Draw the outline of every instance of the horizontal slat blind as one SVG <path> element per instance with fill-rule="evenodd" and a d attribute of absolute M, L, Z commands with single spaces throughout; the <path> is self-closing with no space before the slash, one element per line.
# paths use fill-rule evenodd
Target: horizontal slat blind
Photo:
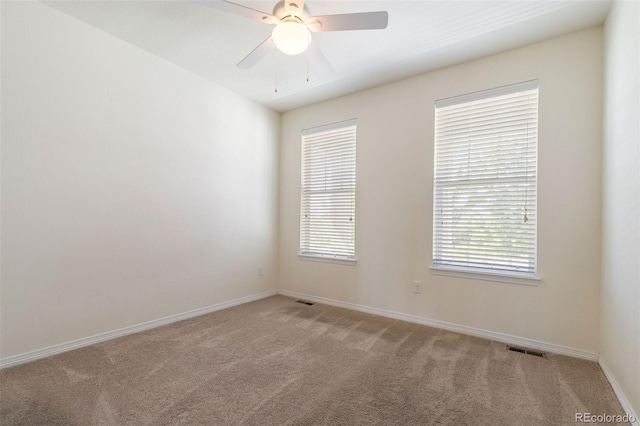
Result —
<path fill-rule="evenodd" d="M 356 178 L 356 120 L 343 122 L 304 131 L 302 135 L 302 168 L 300 254 L 332 258 L 355 259 L 355 200 Z"/>
<path fill-rule="evenodd" d="M 436 102 L 435 121 L 434 226 L 433 266 L 460 268 L 475 271 L 491 271 L 534 275 L 536 271 L 536 222 L 538 91 L 537 80 Z"/>

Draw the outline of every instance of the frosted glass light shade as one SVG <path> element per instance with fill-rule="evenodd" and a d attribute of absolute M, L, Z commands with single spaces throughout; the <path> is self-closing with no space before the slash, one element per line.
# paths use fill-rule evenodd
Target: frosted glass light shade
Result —
<path fill-rule="evenodd" d="M 272 38 L 277 48 L 284 53 L 290 55 L 296 55 L 305 51 L 310 43 L 310 34 L 305 25 L 293 22 L 286 22 L 278 25 L 272 32 Z"/>

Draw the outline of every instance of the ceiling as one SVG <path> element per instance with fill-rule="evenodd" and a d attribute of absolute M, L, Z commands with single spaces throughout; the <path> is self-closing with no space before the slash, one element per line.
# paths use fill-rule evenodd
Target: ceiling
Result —
<path fill-rule="evenodd" d="M 271 34 L 273 26 L 183 0 L 169 1 L 82 1 L 46 1 L 47 5 L 225 87 L 278 111 L 285 111 L 458 63 L 602 24 L 610 7 L 609 0 L 587 1 L 528 1 L 524 0 L 476 1 L 378 1 L 358 0 L 344 1 L 306 0 L 312 15 L 321 15 L 384 10 L 389 12 L 389 26 L 384 30 L 350 31 L 313 33 L 312 38 L 337 71 L 334 75 L 320 74 L 311 66 L 308 83 L 306 56 L 269 55 L 248 71 L 234 66 Z M 276 1 L 256 1 L 234 0 L 239 4 L 270 13 Z M 275 91 L 277 69 L 278 92 Z"/>

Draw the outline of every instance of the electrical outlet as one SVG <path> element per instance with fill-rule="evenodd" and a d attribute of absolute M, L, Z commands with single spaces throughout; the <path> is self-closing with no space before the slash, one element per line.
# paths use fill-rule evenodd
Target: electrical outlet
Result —
<path fill-rule="evenodd" d="M 257 271 L 258 277 L 262 277 L 264 272 L 262 265 L 261 267 L 260 265 L 257 269 Z"/>
<path fill-rule="evenodd" d="M 422 282 L 420 281 L 414 281 L 413 284 L 413 292 L 417 294 L 422 294 Z"/>

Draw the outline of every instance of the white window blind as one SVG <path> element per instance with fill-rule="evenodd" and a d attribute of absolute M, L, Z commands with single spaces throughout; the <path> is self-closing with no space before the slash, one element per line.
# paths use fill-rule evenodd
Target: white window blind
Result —
<path fill-rule="evenodd" d="M 338 259 L 355 260 L 355 201 L 356 179 L 356 124 L 355 119 L 335 124 L 304 130 L 302 134 L 301 222 L 300 239 L 300 254 L 304 255 Z"/>
<path fill-rule="evenodd" d="M 448 99 L 436 102 L 435 111 L 434 229 L 433 252 L 433 266 L 478 272 L 482 271 L 534 276 L 536 272 L 536 222 L 538 95 L 538 81 L 533 81 Z"/>

